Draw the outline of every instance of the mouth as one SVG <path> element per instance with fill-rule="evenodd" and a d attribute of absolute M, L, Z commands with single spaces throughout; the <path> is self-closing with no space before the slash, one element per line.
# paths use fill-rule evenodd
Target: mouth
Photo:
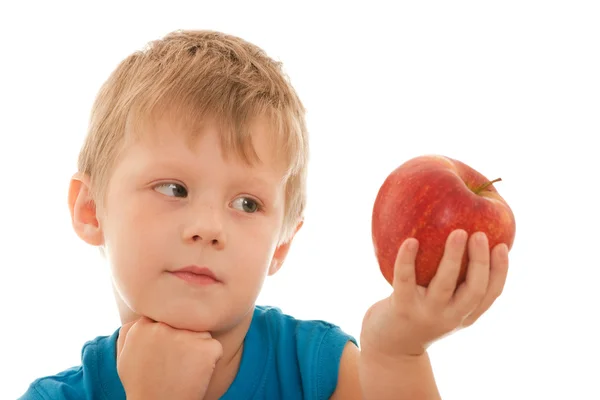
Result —
<path fill-rule="evenodd" d="M 206 267 L 192 266 L 188 266 L 169 273 L 191 284 L 202 286 L 220 283 L 220 282 L 215 275 L 210 269 Z"/>

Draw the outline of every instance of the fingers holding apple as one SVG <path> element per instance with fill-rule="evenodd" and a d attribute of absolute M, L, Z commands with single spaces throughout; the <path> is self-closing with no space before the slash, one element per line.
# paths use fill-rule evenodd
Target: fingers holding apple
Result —
<path fill-rule="evenodd" d="M 487 238 L 485 234 L 481 232 L 477 232 L 469 237 L 468 247 L 469 263 L 466 280 L 457 287 L 451 305 L 454 309 L 457 315 L 462 316 L 461 320 L 465 318 L 477 308 L 487 293 L 489 277 L 490 263 L 489 247 Z"/>
<path fill-rule="evenodd" d="M 417 287 L 416 286 L 415 267 L 414 263 L 418 249 L 419 244 L 417 240 L 413 238 L 409 238 L 403 242 L 397 254 L 397 258 L 395 264 L 395 271 L 393 276 L 394 300 L 402 304 L 409 304 L 413 299 L 416 294 Z"/>
<path fill-rule="evenodd" d="M 457 328 L 470 326 L 486 311 L 487 311 L 502 292 L 506 281 L 508 270 L 508 247 L 503 243 L 496 245 L 490 253 L 487 237 L 483 232 L 477 232 L 469 237 L 466 251 L 470 254 L 466 280 L 455 287 L 447 306 L 460 323 Z M 437 282 L 442 282 L 444 265 L 440 265 L 438 272 L 427 289 L 428 297 L 436 299 L 442 297 L 435 290 L 438 286 Z M 459 231 L 454 231 L 448 239 L 447 251 L 459 252 L 458 248 L 451 250 L 452 234 L 456 235 Z M 452 287 L 452 280 L 448 278 L 444 284 L 439 284 L 446 289 Z M 437 301 L 438 305 L 443 305 L 443 302 Z"/>
<path fill-rule="evenodd" d="M 491 263 L 489 273 L 489 277 L 486 290 L 485 295 L 478 305 L 464 320 L 462 324 L 463 327 L 467 327 L 471 325 L 481 317 L 492 305 L 502 292 L 507 278 L 509 261 L 508 252 L 508 247 L 504 244 L 499 244 L 493 248 L 490 257 Z"/>
<path fill-rule="evenodd" d="M 446 307 L 453 297 L 456 290 L 458 277 L 460 272 L 468 239 L 468 235 L 466 231 L 461 229 L 451 232 L 446 241 L 444 252 L 436 273 L 427 288 L 427 300 L 432 306 L 437 308 Z"/>

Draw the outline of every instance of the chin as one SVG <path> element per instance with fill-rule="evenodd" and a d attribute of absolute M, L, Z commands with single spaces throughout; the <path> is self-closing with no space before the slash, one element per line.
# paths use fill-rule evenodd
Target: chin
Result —
<path fill-rule="evenodd" d="M 211 323 L 210 321 L 201 321 L 193 319 L 188 316 L 187 318 L 182 316 L 182 317 L 170 315 L 160 321 L 176 329 L 183 330 L 187 330 L 195 332 L 209 332 L 211 333 L 219 329 L 218 324 Z"/>
<path fill-rule="evenodd" d="M 155 321 L 164 323 L 176 329 L 198 332 L 208 332 L 212 335 L 229 331 L 245 321 L 249 322 L 252 315 L 253 304 L 241 305 L 246 301 L 241 301 L 225 304 L 222 298 L 207 298 L 201 299 L 178 295 L 172 292 L 162 293 L 158 290 L 149 290 L 134 296 L 125 297 L 131 301 L 121 301 L 122 305 L 134 315 L 142 315 Z"/>
<path fill-rule="evenodd" d="M 149 313 L 148 317 L 152 319 L 166 324 L 176 329 L 187 330 L 197 332 L 208 332 L 212 334 L 228 331 L 236 326 L 246 318 L 247 314 L 241 315 L 230 310 L 225 310 L 220 307 L 216 309 L 211 307 L 210 309 L 197 305 L 194 307 L 171 307 L 158 310 L 154 313 Z"/>
<path fill-rule="evenodd" d="M 208 313 L 197 312 L 200 310 L 188 309 L 181 307 L 175 308 L 167 308 L 148 310 L 147 316 L 155 321 L 164 323 L 176 329 L 187 330 L 198 332 L 211 332 L 219 329 L 222 324 L 222 318 L 217 317 L 216 312 L 211 315 Z"/>

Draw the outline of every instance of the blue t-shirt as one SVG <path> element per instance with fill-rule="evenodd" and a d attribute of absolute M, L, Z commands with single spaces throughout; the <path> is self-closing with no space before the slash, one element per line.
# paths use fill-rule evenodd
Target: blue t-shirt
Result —
<path fill-rule="evenodd" d="M 289 400 L 298 399 L 329 399 L 336 387 L 340 360 L 345 345 L 350 341 L 357 345 L 356 340 L 336 326 L 327 322 L 314 320 L 297 320 L 274 307 L 256 306 L 251 324 L 244 341 L 244 348 L 238 373 L 222 400 L 281 399 Z M 125 393 L 116 369 L 116 345 L 119 329 L 110 336 L 101 336 L 85 344 L 82 350 L 82 365 L 64 371 L 56 375 L 38 379 L 33 382 L 20 400 L 53 400 L 90 399 L 125 400 Z"/>

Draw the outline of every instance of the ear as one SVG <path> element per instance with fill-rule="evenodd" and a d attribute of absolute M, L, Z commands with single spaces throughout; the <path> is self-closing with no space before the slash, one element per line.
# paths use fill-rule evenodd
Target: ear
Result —
<path fill-rule="evenodd" d="M 70 182 L 68 197 L 68 202 L 72 221 L 72 225 L 77 235 L 88 244 L 96 246 L 100 246 L 104 244 L 103 234 L 96 214 L 96 204 L 91 196 L 90 185 L 90 180 L 88 176 L 84 174 L 77 173 L 72 178 Z"/>
<path fill-rule="evenodd" d="M 269 276 L 273 275 L 280 270 L 287 255 L 294 237 L 303 225 L 303 220 L 300 220 L 291 238 L 286 242 L 279 245 L 275 251 L 274 255 L 271 262 L 268 273 Z"/>

